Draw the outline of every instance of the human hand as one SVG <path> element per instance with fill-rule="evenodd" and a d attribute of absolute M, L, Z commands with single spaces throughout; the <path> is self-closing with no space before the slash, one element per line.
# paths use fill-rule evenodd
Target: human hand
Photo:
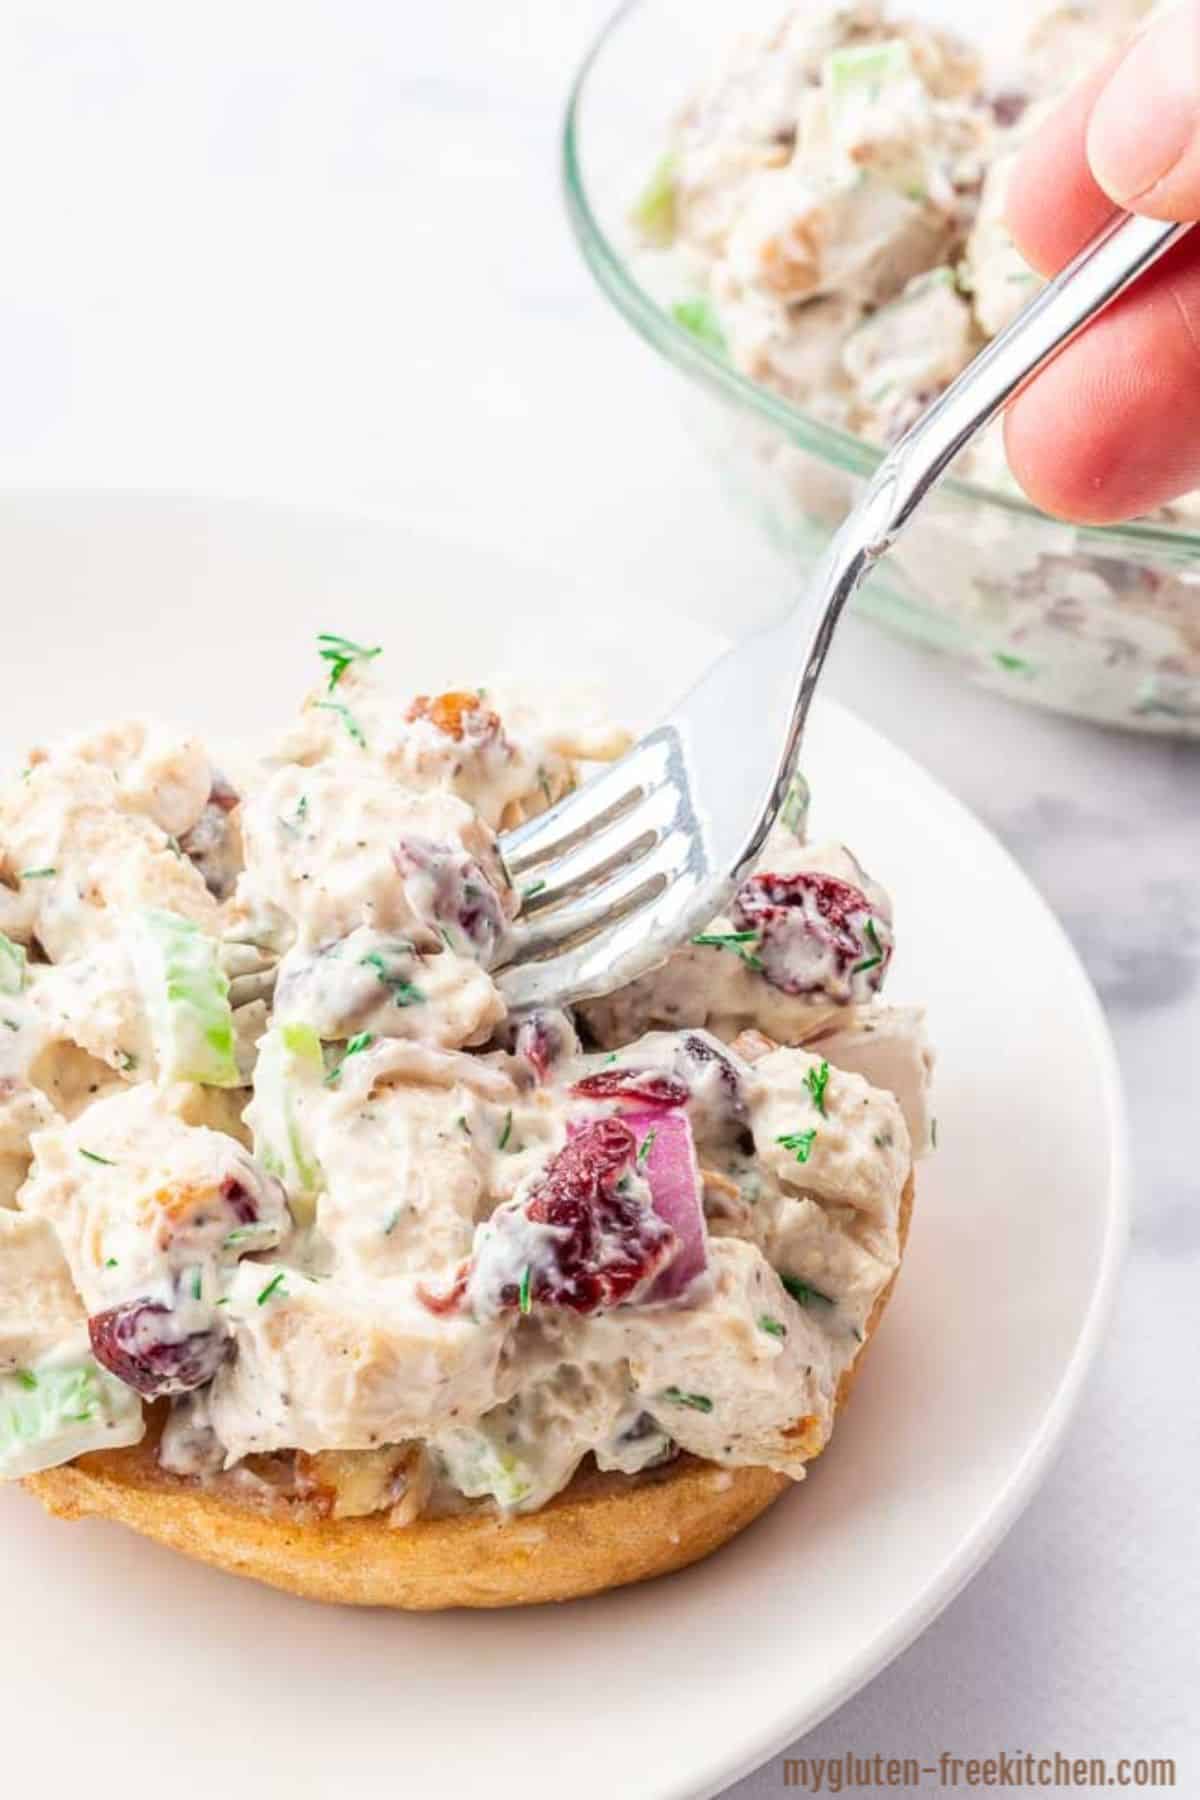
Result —
<path fill-rule="evenodd" d="M 1104 523 L 1145 513 L 1200 485 L 1200 230 L 1181 243 L 1071 344 L 1015 401 L 1006 418 L 1006 448 L 1011 469 L 1032 500 L 1049 512 L 1084 522 Z M 1052 275 L 1120 208 L 1158 218 L 1200 220 L 1200 0 L 1186 0 L 1155 20 L 1068 98 L 1026 147 L 1015 169 L 1008 195 L 1009 223 L 1022 254 L 1041 274 Z"/>

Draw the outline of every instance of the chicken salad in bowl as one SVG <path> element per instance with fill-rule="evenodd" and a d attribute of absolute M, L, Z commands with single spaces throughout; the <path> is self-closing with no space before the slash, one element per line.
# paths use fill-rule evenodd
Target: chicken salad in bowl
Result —
<path fill-rule="evenodd" d="M 683 12 L 667 0 L 643 0 L 618 16 L 586 65 L 568 111 L 567 192 L 577 235 L 594 273 L 634 327 L 693 378 L 689 411 L 733 491 L 803 565 L 810 565 L 886 448 L 1041 287 L 1016 250 L 1003 219 L 1007 186 L 1018 152 L 1075 77 L 1121 42 L 1148 8 L 1135 0 L 1042 6 L 996 24 L 982 48 L 961 35 L 948 8 L 912 11 L 867 0 L 832 7 L 750 7 L 735 41 L 722 8 Z M 1124 527 L 1073 527 L 1039 513 L 1018 494 L 997 427 L 967 451 L 869 585 L 861 603 L 875 617 L 963 659 L 977 678 L 1007 694 L 1138 729 L 1195 733 L 1200 719 L 1200 665 L 1194 616 L 1197 504 L 1191 495 L 1160 516 Z M 663 104 L 639 96 L 668 67 L 680 101 L 672 122 Z M 617 151 L 623 141 L 639 142 L 640 176 Z"/>

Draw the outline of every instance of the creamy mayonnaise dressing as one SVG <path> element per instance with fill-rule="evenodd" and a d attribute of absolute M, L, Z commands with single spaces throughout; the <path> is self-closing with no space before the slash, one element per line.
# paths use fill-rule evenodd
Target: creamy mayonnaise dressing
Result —
<path fill-rule="evenodd" d="M 135 722 L 33 756 L 0 799 L 0 1474 L 19 1475 L 143 1433 L 143 1401 L 158 1401 L 159 1459 L 178 1478 L 226 1484 L 250 1503 L 409 1523 L 424 1512 L 484 1505 L 530 1512 L 560 1492 L 585 1460 L 631 1476 L 687 1450 L 727 1466 L 761 1462 L 797 1478 L 830 1435 L 838 1380 L 857 1355 L 872 1308 L 897 1267 L 901 1192 L 927 1137 L 928 1056 L 920 1014 L 878 1000 L 895 945 L 889 898 L 842 845 L 807 845 L 803 788 L 725 916 L 643 982 L 579 1011 L 508 1016 L 494 977 L 521 899 L 507 879 L 495 832 L 549 804 L 627 739 L 603 727 L 543 726 L 523 701 L 501 718 L 493 696 L 469 690 L 398 704 L 373 684 L 376 649 L 326 638 L 329 678 L 280 747 L 232 788 L 195 740 Z"/>

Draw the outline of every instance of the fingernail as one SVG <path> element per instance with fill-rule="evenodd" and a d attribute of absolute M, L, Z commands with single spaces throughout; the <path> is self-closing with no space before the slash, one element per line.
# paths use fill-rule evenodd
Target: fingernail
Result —
<path fill-rule="evenodd" d="M 1107 193 L 1120 204 L 1131 205 L 1167 176 L 1185 154 L 1200 128 L 1200 14 L 1191 3 L 1174 9 L 1144 32 L 1130 47 L 1094 103 L 1088 127 L 1087 152 L 1093 174 Z"/>

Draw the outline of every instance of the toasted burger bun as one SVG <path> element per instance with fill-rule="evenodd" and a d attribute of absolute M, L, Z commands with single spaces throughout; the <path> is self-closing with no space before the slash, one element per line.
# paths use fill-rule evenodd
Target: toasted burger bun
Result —
<path fill-rule="evenodd" d="M 392 1528 L 384 1515 L 338 1520 L 290 1520 L 236 1503 L 227 1492 L 213 1492 L 165 1473 L 156 1462 L 157 1432 L 134 1448 L 97 1453 L 26 1478 L 25 1485 L 57 1516 L 74 1519 L 90 1515 L 112 1519 L 191 1557 L 308 1598 L 329 1602 L 421 1610 L 461 1606 L 481 1608 L 566 1600 L 668 1573 L 705 1557 L 749 1525 L 792 1482 L 783 1475 L 758 1466 L 727 1469 L 687 1456 L 636 1477 L 585 1471 L 541 1511 L 504 1521 L 487 1513 L 423 1519 L 403 1528 Z M 842 1407 L 894 1287 L 895 1276 L 871 1311 L 859 1356 L 838 1383 L 837 1406 Z M 914 1194 L 911 1177 L 901 1199 L 900 1240 L 905 1245 Z"/>

